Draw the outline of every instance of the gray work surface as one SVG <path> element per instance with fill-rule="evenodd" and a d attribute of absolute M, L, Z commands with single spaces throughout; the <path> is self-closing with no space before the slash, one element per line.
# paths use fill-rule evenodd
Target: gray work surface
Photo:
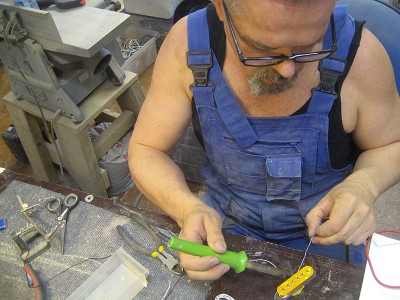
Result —
<path fill-rule="evenodd" d="M 107 259 L 90 259 L 85 262 L 86 258 L 103 258 L 112 255 L 120 246 L 135 259 L 149 270 L 148 285 L 134 299 L 162 299 L 169 287 L 174 287 L 166 299 L 204 299 L 210 286 L 209 282 L 192 281 L 186 276 L 174 275 L 165 268 L 158 259 L 150 258 L 142 255 L 128 247 L 117 233 L 116 226 L 120 225 L 132 236 L 143 245 L 152 247 L 150 236 L 140 226 L 131 222 L 129 218 L 89 204 L 82 201 L 71 213 L 68 222 L 64 256 L 60 251 L 60 232 L 58 231 L 52 241 L 50 249 L 45 252 L 31 262 L 44 286 L 47 299 L 65 299 L 79 287 Z M 22 261 L 17 252 L 13 241 L 10 235 L 12 231 L 17 232 L 29 222 L 20 211 L 20 206 L 16 195 L 20 195 L 24 203 L 37 204 L 39 199 L 54 196 L 63 198 L 65 196 L 45 189 L 39 186 L 29 184 L 14 180 L 0 195 L 0 217 L 7 219 L 8 228 L 0 232 L 0 299 L 34 299 L 34 290 L 28 287 Z M 42 229 L 49 229 L 56 224 L 55 215 L 48 212 L 42 205 L 33 215 L 33 219 L 38 222 Z M 176 257 L 176 253 L 168 249 L 168 251 Z M 71 268 L 70 267 L 82 261 L 85 261 Z"/>
<path fill-rule="evenodd" d="M 90 260 L 52 279 L 52 278 L 72 265 L 82 261 L 89 257 L 98 257 L 114 253 L 123 243 L 116 235 L 114 226 L 121 223 L 125 229 L 132 226 L 123 215 L 129 214 L 113 205 L 111 200 L 95 195 L 92 203 L 96 208 L 81 202 L 71 215 L 71 220 L 78 224 L 72 234 L 73 238 L 67 232 L 67 242 L 64 256 L 59 255 L 59 245 L 54 241 L 51 249 L 32 262 L 33 267 L 37 270 L 46 287 L 49 299 L 58 299 L 65 298 L 77 288 L 76 282 L 82 283 L 100 266 L 100 262 Z M 184 276 L 179 279 L 160 267 L 158 261 L 143 256 L 123 246 L 126 251 L 150 270 L 148 287 L 142 290 L 136 299 L 198 299 L 215 300 L 218 295 L 227 294 L 238 300 L 273 299 L 276 290 L 283 279 L 249 270 L 238 274 L 232 270 L 213 282 L 194 282 Z M 11 223 L 10 228 L 0 232 L 0 247 L 3 258 L 0 262 L 0 299 L 34 299 L 34 291 L 30 291 L 27 287 L 21 261 L 16 254 L 15 250 L 10 244 L 9 233 L 13 230 L 18 229 L 27 223 L 18 218 L 19 209 L 15 194 L 34 200 L 50 195 L 66 195 L 72 192 L 84 199 L 87 193 L 56 184 L 39 180 L 0 168 L 0 217 L 9 219 Z M 313 254 L 308 254 L 305 260 L 305 264 L 313 267 L 317 275 L 295 299 L 306 300 L 358 299 L 364 274 L 364 268 Z M 224 233 L 229 250 L 237 252 L 245 249 L 249 259 L 261 259 L 273 262 L 276 266 L 292 273 L 296 272 L 304 253 L 293 249 L 234 234 Z M 131 208 L 143 215 L 151 224 L 164 230 L 179 231 L 177 224 L 168 216 L 144 209 Z M 129 204 L 136 197 L 134 193 L 127 193 L 120 199 L 122 203 Z M 173 286 L 178 283 L 167 298 L 163 298 L 169 285 Z M 135 236 L 145 243 L 149 240 L 143 235 Z M 54 225 L 54 220 L 50 218 L 48 222 Z M 133 227 L 132 232 L 140 229 Z"/>

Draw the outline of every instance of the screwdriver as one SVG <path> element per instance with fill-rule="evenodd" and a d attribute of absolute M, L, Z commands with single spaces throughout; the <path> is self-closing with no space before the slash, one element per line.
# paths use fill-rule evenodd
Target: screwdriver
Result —
<path fill-rule="evenodd" d="M 213 256 L 218 258 L 220 262 L 229 265 L 237 273 L 243 272 L 246 268 L 258 271 L 264 273 L 279 277 L 286 278 L 291 276 L 291 274 L 281 269 L 271 267 L 267 265 L 249 261 L 247 255 L 245 251 L 235 252 L 230 251 L 226 251 L 223 253 L 217 253 L 208 246 L 187 241 L 178 238 L 172 237 L 168 245 L 169 248 L 189 254 L 202 257 L 209 256 Z"/>

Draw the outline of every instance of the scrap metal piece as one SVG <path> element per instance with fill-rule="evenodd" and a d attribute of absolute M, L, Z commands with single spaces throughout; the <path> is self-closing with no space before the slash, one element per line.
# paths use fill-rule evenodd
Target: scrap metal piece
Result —
<path fill-rule="evenodd" d="M 84 199 L 85 202 L 89 203 L 93 201 L 94 197 L 94 196 L 90 194 L 91 195 L 87 195 Z"/>

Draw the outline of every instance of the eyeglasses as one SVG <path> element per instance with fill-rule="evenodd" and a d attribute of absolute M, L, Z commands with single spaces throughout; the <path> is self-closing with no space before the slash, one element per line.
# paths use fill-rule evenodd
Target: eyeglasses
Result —
<path fill-rule="evenodd" d="M 223 0 L 223 5 L 229 28 L 240 60 L 244 65 L 256 67 L 276 65 L 281 63 L 286 60 L 292 60 L 298 63 L 306 63 L 321 60 L 328 57 L 336 51 L 336 35 L 335 24 L 333 14 L 330 19 L 331 24 L 332 44 L 331 48 L 327 50 L 305 53 L 296 54 L 289 56 L 283 55 L 275 56 L 253 57 L 245 57 L 242 50 L 241 50 L 233 28 L 232 22 L 228 10 Z"/>

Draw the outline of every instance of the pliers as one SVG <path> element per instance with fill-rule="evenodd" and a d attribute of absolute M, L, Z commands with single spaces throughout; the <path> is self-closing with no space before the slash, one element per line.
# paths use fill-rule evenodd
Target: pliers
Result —
<path fill-rule="evenodd" d="M 125 242 L 133 249 L 142 254 L 150 257 L 157 258 L 173 273 L 179 275 L 183 274 L 183 269 L 178 260 L 164 250 L 164 246 L 162 243 L 161 238 L 157 235 L 157 231 L 149 224 L 144 220 L 141 214 L 133 211 L 131 211 L 130 216 L 131 219 L 143 227 L 151 236 L 153 240 L 156 245 L 156 250 L 152 250 L 145 247 L 141 245 L 132 239 L 130 237 L 123 229 L 120 225 L 117 226 L 117 230 L 120 235 Z"/>

